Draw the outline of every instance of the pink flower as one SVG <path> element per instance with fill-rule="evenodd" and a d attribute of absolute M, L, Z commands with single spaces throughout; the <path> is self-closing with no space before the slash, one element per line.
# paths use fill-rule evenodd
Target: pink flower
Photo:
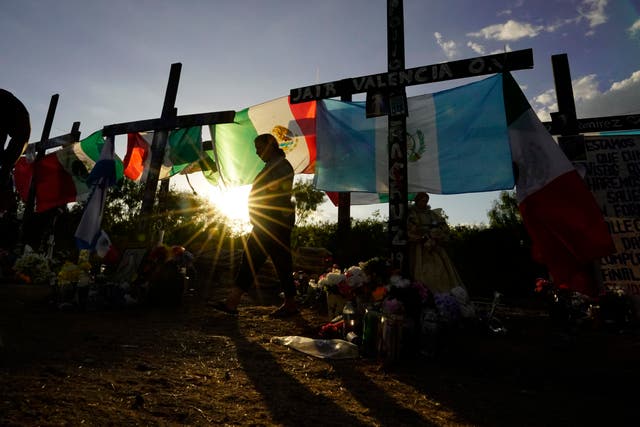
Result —
<path fill-rule="evenodd" d="M 399 300 L 395 299 L 385 299 L 383 302 L 383 311 L 384 313 L 395 314 L 399 313 L 403 311 L 403 305 Z"/>

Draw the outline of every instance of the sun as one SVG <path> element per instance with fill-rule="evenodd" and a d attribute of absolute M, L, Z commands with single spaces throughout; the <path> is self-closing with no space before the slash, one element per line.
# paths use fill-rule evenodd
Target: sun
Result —
<path fill-rule="evenodd" d="M 250 227 L 249 223 L 248 204 L 248 197 L 251 187 L 250 185 L 232 188 L 222 188 L 215 186 L 209 186 L 207 190 L 207 197 L 219 212 L 228 218 L 231 222 L 239 224 L 244 228 Z"/>

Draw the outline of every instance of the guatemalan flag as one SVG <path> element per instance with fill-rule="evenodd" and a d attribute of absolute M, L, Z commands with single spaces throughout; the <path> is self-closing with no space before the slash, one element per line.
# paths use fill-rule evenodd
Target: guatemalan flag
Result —
<path fill-rule="evenodd" d="M 218 171 L 213 180 L 220 180 L 226 186 L 238 186 L 250 184 L 264 165 L 256 153 L 253 141 L 258 134 L 271 133 L 277 140 L 287 159 L 293 167 L 295 173 L 313 173 L 316 159 L 316 101 L 294 104 L 290 104 L 289 97 L 285 96 L 261 104 L 237 111 L 233 123 L 213 125 L 210 128 L 213 144 L 211 156 L 217 165 Z"/>
<path fill-rule="evenodd" d="M 424 191 L 436 194 L 453 194 L 499 190 L 513 188 L 514 182 L 504 109 L 501 77 L 497 75 L 487 79 L 449 90 L 409 98 L 407 124 L 408 192 Z M 325 99 L 318 107 L 317 120 L 317 155 L 314 184 L 320 190 L 345 192 L 388 193 L 388 134 L 387 117 L 366 118 L 364 102 L 347 102 Z M 358 194 L 352 194 L 354 205 L 359 199 Z"/>
<path fill-rule="evenodd" d="M 106 196 L 108 187 L 116 184 L 116 163 L 114 159 L 114 137 L 111 136 L 106 138 L 99 160 L 91 171 L 87 179 L 87 183 L 91 186 L 92 190 L 88 200 L 82 217 L 75 233 L 76 242 L 78 249 L 86 249 L 95 250 L 97 246 L 101 247 L 108 246 L 104 240 L 105 233 L 101 229 L 101 224 Z"/>
<path fill-rule="evenodd" d="M 407 137 L 408 151 L 408 192 L 424 191 L 437 194 L 451 194 L 510 189 L 516 186 L 516 195 L 523 221 L 532 240 L 534 258 L 546 265 L 554 281 L 586 294 L 594 295 L 597 291 L 589 263 L 614 252 L 615 248 L 602 214 L 593 196 L 580 176 L 533 111 L 518 85 L 508 72 L 450 90 L 408 99 Z M 324 190 L 353 192 L 352 203 L 369 198 L 368 203 L 374 203 L 381 193 L 388 193 L 388 179 L 387 118 L 365 119 L 365 104 L 325 100 L 318 108 L 316 187 Z"/>

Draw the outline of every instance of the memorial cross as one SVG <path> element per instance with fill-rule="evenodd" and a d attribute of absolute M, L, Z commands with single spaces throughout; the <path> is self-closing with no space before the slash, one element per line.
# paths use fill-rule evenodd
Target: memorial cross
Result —
<path fill-rule="evenodd" d="M 135 132 L 154 131 L 151 149 L 151 160 L 143 197 L 141 210 L 142 220 L 140 229 L 148 242 L 149 223 L 155 202 L 160 170 L 164 156 L 169 131 L 179 128 L 227 123 L 233 122 L 236 112 L 232 110 L 179 116 L 174 106 L 181 72 L 181 63 L 173 63 L 171 68 L 161 115 L 160 118 L 108 125 L 103 128 L 103 136 L 108 137 Z"/>
<path fill-rule="evenodd" d="M 567 54 L 552 55 L 552 62 L 556 95 L 558 104 L 558 112 L 551 113 L 552 121 L 544 123 L 551 134 L 558 135 L 558 144 L 566 155 L 583 174 L 584 179 L 604 215 L 617 250 L 615 254 L 588 264 L 588 272 L 601 289 L 615 287 L 622 289 L 629 295 L 640 295 L 640 266 L 630 260 L 638 259 L 640 255 L 640 247 L 628 242 L 640 242 L 640 224 L 637 220 L 640 209 L 640 145 L 637 138 L 632 135 L 593 135 L 586 138 L 584 133 L 636 130 L 640 129 L 640 114 L 586 118 L 581 119 L 577 117 Z"/>
<path fill-rule="evenodd" d="M 614 131 L 633 130 L 640 129 L 640 114 L 636 114 L 583 118 L 577 118 L 570 71 L 567 54 L 552 55 L 552 64 L 556 94 L 558 105 L 558 112 L 551 113 L 552 121 L 543 123 L 551 135 L 561 135 L 564 139 L 581 133 Z"/>
<path fill-rule="evenodd" d="M 382 99 L 385 107 L 380 113 L 388 116 L 389 196 L 389 235 L 392 267 L 405 277 L 409 277 L 407 234 L 408 199 L 406 126 L 407 106 L 405 88 L 409 86 L 516 70 L 533 68 L 533 55 L 531 49 L 516 51 L 405 69 L 403 0 L 387 0 L 387 42 L 388 72 L 352 78 L 297 88 L 290 90 L 290 103 L 297 103 L 367 92 L 367 100 Z"/>
<path fill-rule="evenodd" d="M 55 94 L 51 97 L 40 140 L 27 146 L 26 153 L 33 152 L 37 161 L 43 159 L 48 149 L 76 141 L 80 139 L 80 122 L 73 122 L 70 133 L 53 138 L 49 137 L 59 98 L 59 94 Z M 36 174 L 37 168 L 34 168 L 24 213 L 23 220 L 23 224 L 29 222 L 34 213 L 36 189 Z"/>

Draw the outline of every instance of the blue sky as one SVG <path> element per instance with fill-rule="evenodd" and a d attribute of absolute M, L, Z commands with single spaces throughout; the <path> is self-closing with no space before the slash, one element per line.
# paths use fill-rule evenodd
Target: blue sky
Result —
<path fill-rule="evenodd" d="M 32 117 L 32 141 L 39 140 L 51 96 L 57 92 L 60 96 L 51 136 L 67 133 L 74 121 L 80 121 L 83 137 L 109 124 L 159 117 L 171 63 L 182 62 L 182 70 L 176 106 L 180 115 L 244 108 L 288 94 L 291 88 L 387 71 L 385 0 L 239 0 L 231 1 L 91 0 L 1 0 L 0 13 L 0 85 L 22 99 Z M 405 28 L 405 55 L 407 68 L 484 55 L 506 50 L 534 49 L 534 69 L 513 72 L 529 100 L 543 121 L 549 119 L 549 112 L 557 111 L 551 61 L 552 54 L 568 54 L 578 118 L 640 113 L 640 0 L 431 0 L 404 0 Z M 466 195 L 432 196 L 431 205 L 444 208 L 453 224 L 487 222 L 486 213 L 497 196 L 497 192 Z M 473 81 L 466 79 L 408 88 L 409 95 L 434 92 Z M 387 217 L 387 205 L 352 208 L 352 216 L 363 217 L 376 210 Z M 197 191 L 207 194 L 206 183 L 191 175 Z M 335 219 L 338 209 L 325 205 L 322 215 Z M 123 152 L 125 141 L 117 138 L 117 151 Z"/>

